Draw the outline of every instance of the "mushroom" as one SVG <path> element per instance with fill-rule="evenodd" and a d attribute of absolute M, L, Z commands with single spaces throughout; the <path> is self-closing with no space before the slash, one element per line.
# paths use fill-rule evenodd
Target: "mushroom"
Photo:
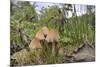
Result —
<path fill-rule="evenodd" d="M 45 25 L 42 29 L 37 32 L 35 37 L 31 42 L 29 46 L 29 47 L 33 49 L 42 48 L 40 41 L 45 39 L 45 38 L 47 35 L 49 30 L 48 29 Z"/>
<path fill-rule="evenodd" d="M 59 40 L 60 37 L 58 31 L 57 31 L 53 29 L 51 29 L 48 33 L 46 39 L 45 39 L 48 43 L 51 42 L 52 44 L 52 51 L 53 57 L 56 53 L 56 49 L 58 49 L 58 44 L 57 44 Z"/>
<path fill-rule="evenodd" d="M 47 27 L 44 27 L 37 32 L 35 37 L 31 42 L 29 46 L 29 47 L 31 50 L 31 52 L 35 54 L 36 56 L 36 61 L 40 64 L 43 62 L 41 61 L 40 59 L 40 55 L 42 54 L 41 50 L 42 51 L 41 47 L 42 49 L 41 42 L 42 41 L 43 41 L 47 35 L 48 31 L 49 31 Z M 33 50 L 34 49 L 39 49 L 37 50 Z M 42 62 L 38 62 L 40 61 Z"/>
<path fill-rule="evenodd" d="M 33 55 L 31 56 L 35 55 L 35 62 L 41 64 L 43 63 L 41 59 L 42 49 L 41 42 L 40 44 L 40 39 L 39 39 L 35 37 L 31 42 L 29 46 L 31 54 Z"/>

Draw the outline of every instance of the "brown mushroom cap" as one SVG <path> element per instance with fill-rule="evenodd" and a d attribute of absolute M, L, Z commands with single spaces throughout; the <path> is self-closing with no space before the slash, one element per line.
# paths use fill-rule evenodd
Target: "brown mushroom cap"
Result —
<path fill-rule="evenodd" d="M 43 33 L 41 29 L 40 31 L 37 32 L 35 38 L 38 38 L 40 40 L 44 40 L 45 38 Z"/>
<path fill-rule="evenodd" d="M 42 48 L 41 43 L 40 45 L 40 40 L 38 38 L 34 38 L 31 42 L 29 46 L 29 48 L 34 49 Z"/>
<path fill-rule="evenodd" d="M 46 35 L 48 34 L 49 30 L 45 25 L 42 29 L 43 34 Z"/>
<path fill-rule="evenodd" d="M 60 37 L 58 31 L 57 31 L 53 29 L 51 29 L 48 33 L 46 39 L 44 39 L 48 42 L 58 42 Z"/>
<path fill-rule="evenodd" d="M 45 35 L 46 37 L 49 31 L 48 29 L 45 25 L 42 29 L 37 32 L 35 37 L 41 40 L 44 40 L 45 39 Z"/>

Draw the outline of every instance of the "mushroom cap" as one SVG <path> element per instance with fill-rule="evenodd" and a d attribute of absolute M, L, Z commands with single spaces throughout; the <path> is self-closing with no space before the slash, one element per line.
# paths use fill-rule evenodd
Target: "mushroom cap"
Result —
<path fill-rule="evenodd" d="M 46 39 L 44 39 L 48 42 L 58 42 L 60 37 L 58 31 L 57 31 L 53 29 L 51 29 L 48 33 Z"/>
<path fill-rule="evenodd" d="M 43 34 L 46 35 L 48 34 L 49 30 L 45 25 L 42 29 Z"/>
<path fill-rule="evenodd" d="M 34 38 L 31 42 L 29 46 L 29 48 L 34 49 L 42 48 L 41 43 L 40 45 L 40 40 L 38 38 Z"/>
<path fill-rule="evenodd" d="M 43 33 L 42 30 L 39 30 L 36 34 L 35 38 L 38 38 L 40 40 L 44 40 L 45 38 Z"/>
<path fill-rule="evenodd" d="M 48 29 L 45 25 L 42 29 L 37 32 L 35 37 L 41 40 L 44 40 L 45 39 L 45 35 L 46 37 L 49 31 Z"/>

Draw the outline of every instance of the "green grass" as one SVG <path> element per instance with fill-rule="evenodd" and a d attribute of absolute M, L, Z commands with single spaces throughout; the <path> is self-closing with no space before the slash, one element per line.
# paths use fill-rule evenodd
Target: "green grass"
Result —
<path fill-rule="evenodd" d="M 64 46 L 66 49 L 68 55 L 69 53 L 69 55 L 73 53 L 73 51 L 81 45 L 85 43 L 83 42 L 86 41 L 91 45 L 95 42 L 95 30 L 94 30 L 91 22 L 94 22 L 95 24 L 95 20 L 91 21 L 93 19 L 92 17 L 95 15 L 83 15 L 85 16 L 74 18 L 70 18 L 68 24 L 67 22 L 64 26 L 64 32 L 62 33 L 60 41 L 63 47 Z M 90 19 L 91 16 L 91 20 Z"/>

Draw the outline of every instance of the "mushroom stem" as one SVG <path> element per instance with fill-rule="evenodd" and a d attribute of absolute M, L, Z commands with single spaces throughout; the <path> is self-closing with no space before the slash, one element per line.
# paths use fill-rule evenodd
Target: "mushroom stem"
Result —
<path fill-rule="evenodd" d="M 54 42 L 52 44 L 52 53 L 54 57 L 56 53 L 55 46 L 56 48 L 56 46 Z"/>

